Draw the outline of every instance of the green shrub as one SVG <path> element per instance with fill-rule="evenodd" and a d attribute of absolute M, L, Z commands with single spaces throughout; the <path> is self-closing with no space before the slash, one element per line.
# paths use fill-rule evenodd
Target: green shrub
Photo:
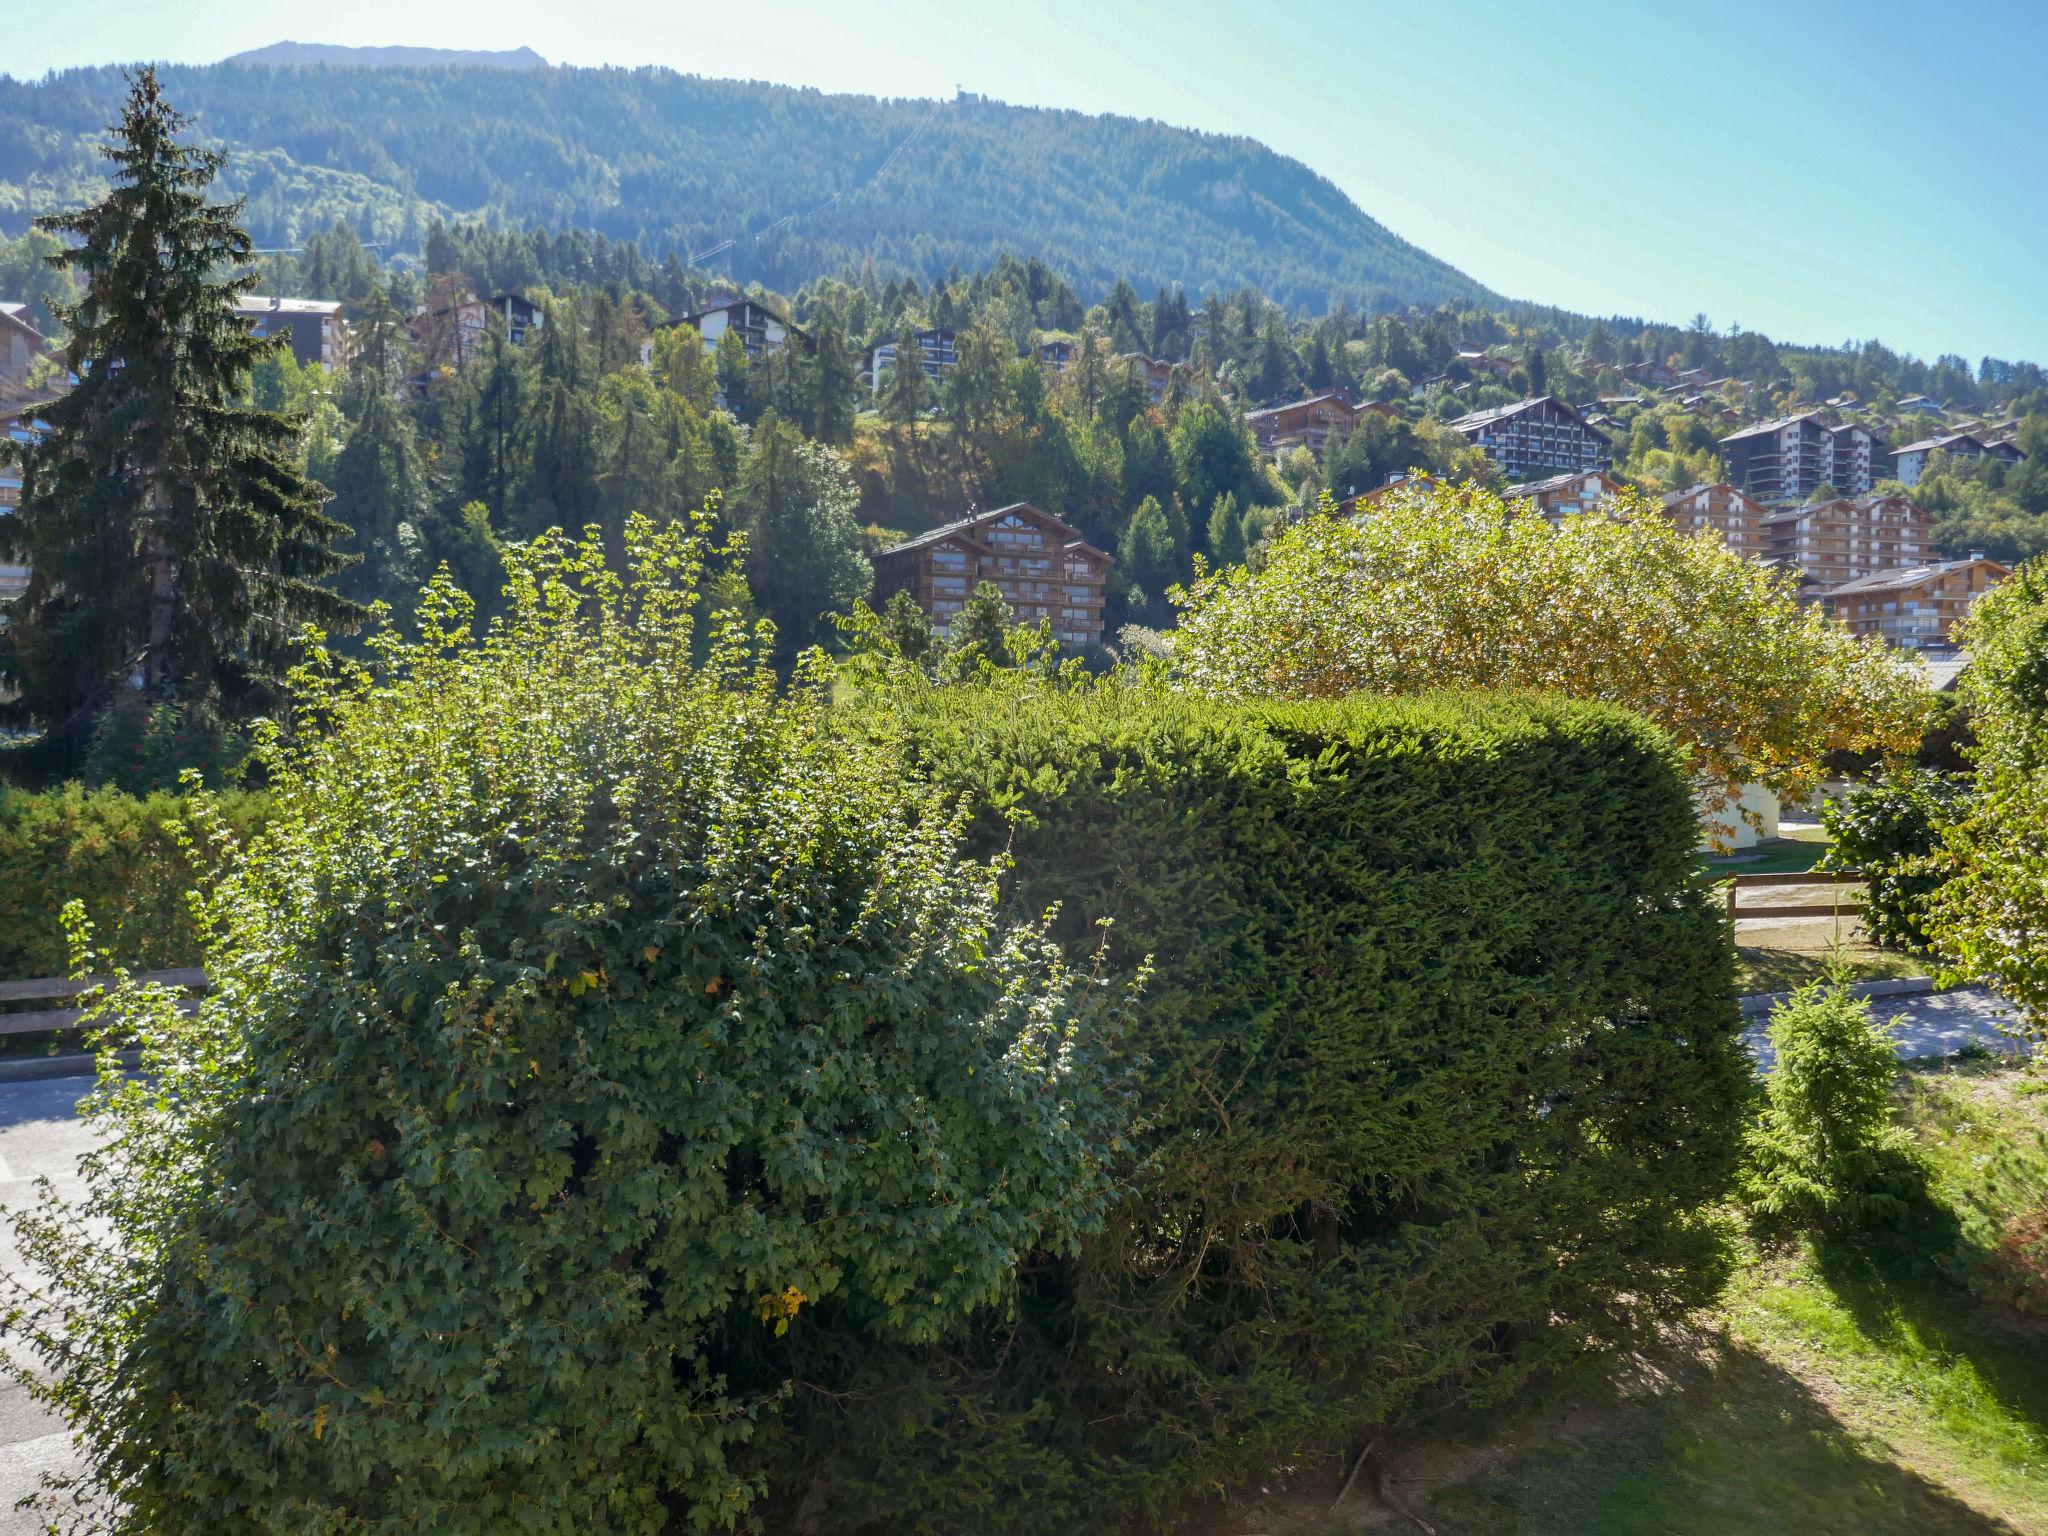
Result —
<path fill-rule="evenodd" d="M 1929 899 L 1923 924 L 1938 952 L 1966 977 L 1992 985 L 2017 1004 L 2036 1035 L 2048 1039 L 2048 562 L 2035 559 L 1973 605 L 1957 635 L 1972 657 L 1959 682 L 1975 723 L 1978 782 L 1966 813 L 1946 830 L 1942 844 L 1947 877 Z"/>
<path fill-rule="evenodd" d="M 800 1495 L 791 1530 L 1024 1533 L 1164 1527 L 1191 1502 L 1376 1427 L 1411 1428 L 1436 1409 L 1494 1401 L 1543 1368 L 1636 1339 L 1714 1293 L 1722 1259 L 1718 1231 L 1698 1213 L 1733 1176 L 1748 1081 L 1722 918 L 1693 878 L 1696 831 L 1682 765 L 1660 734 L 1618 709 L 1504 697 L 1247 708 L 1108 686 L 1071 692 L 1027 680 L 871 698 L 867 707 L 936 782 L 975 808 L 977 847 L 1012 851 L 1017 911 L 1059 903 L 1064 941 L 1092 947 L 1091 917 L 1113 918 L 1103 962 L 1117 971 L 1155 964 L 1127 1037 L 1140 1077 L 1140 1170 L 1081 1257 L 1027 1275 L 1018 1313 L 938 1352 L 886 1351 L 846 1335 L 809 1339 L 821 1392 L 799 1394 L 802 1461 L 780 1475 Z"/>
<path fill-rule="evenodd" d="M 196 873 L 168 826 L 180 816 L 184 801 L 165 792 L 139 797 L 111 788 L 87 790 L 74 783 L 42 792 L 0 788 L 0 980 L 65 975 L 69 959 L 60 914 L 68 900 L 82 900 L 92 914 L 103 959 L 141 970 L 197 965 L 200 955 L 185 895 Z M 231 830 L 245 832 L 261 824 L 269 804 L 260 793 L 219 796 L 212 804 Z"/>
<path fill-rule="evenodd" d="M 1751 1134 L 1747 1194 L 1753 1209 L 1767 1224 L 1843 1232 L 1901 1223 L 1915 1185 L 1909 1139 L 1890 1123 L 1890 1090 L 1899 1068 L 1890 1030 L 1873 1021 L 1869 999 L 1854 996 L 1840 976 L 1801 988 L 1771 1012 L 1770 1037 L 1776 1058 L 1766 1081 L 1764 1109 Z"/>
<path fill-rule="evenodd" d="M 319 729 L 263 746 L 276 810 L 266 830 L 208 882 L 202 925 L 217 991 L 189 1021 L 147 988 L 116 1000 L 146 1046 L 144 1079 L 105 1076 L 93 1106 L 109 1145 L 77 1210 L 48 1199 L 15 1220 L 24 1253 L 58 1277 L 58 1299 L 17 1314 L 47 1373 L 13 1372 L 81 1431 L 96 1517 L 120 1533 L 645 1532 L 726 1528 L 758 1495 L 817 1329 L 905 1348 L 1008 1309 L 1024 1274 L 1054 1262 L 1102 1215 L 1117 1111 L 1090 1026 L 1105 992 L 1067 970 L 1039 928 L 996 923 L 996 866 L 961 859 L 954 817 L 919 795 L 885 742 L 839 737 L 817 687 L 783 698 L 743 630 L 717 622 L 708 666 L 691 664 L 703 546 L 636 521 L 628 537 L 640 579 L 623 596 L 595 544 L 514 551 L 510 611 L 479 644 L 466 639 L 467 602 L 445 581 L 422 599 L 423 642 L 377 640 L 375 674 L 333 662 L 300 678 L 298 719 Z"/>
<path fill-rule="evenodd" d="M 1861 919 L 1872 940 L 1884 948 L 1924 951 L 1931 941 L 1923 926 L 1927 902 L 1944 877 L 1938 857 L 1942 828 L 1962 814 L 1970 782 L 1963 776 L 1910 768 L 1891 768 L 1824 805 L 1819 817 L 1833 841 L 1816 868 L 1831 871 L 1862 871 L 1866 877 Z"/>

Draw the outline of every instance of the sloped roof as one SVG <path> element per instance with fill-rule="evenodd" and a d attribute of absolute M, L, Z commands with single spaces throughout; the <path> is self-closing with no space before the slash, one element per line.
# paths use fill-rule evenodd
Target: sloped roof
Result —
<path fill-rule="evenodd" d="M 2001 579 L 2010 574 L 2010 568 L 2001 563 L 1980 557 L 1927 563 L 1881 571 L 1827 588 L 1825 595 L 1830 598 L 1846 595 L 1870 595 L 1913 588 L 1940 576 L 1982 564 L 1992 567 Z"/>
<path fill-rule="evenodd" d="M 1546 394 L 1499 407 L 1467 414 L 1448 423 L 1449 429 L 1463 433 L 1475 431 L 1548 404 L 1575 420 L 1590 433 L 1605 440 L 1605 435 L 1590 425 L 1580 413 L 1567 402 L 1553 395 Z"/>
<path fill-rule="evenodd" d="M 878 558 L 884 558 L 928 547 L 966 533 L 1011 514 L 1026 514 L 1064 533 L 1068 547 L 1077 547 L 1106 559 L 1113 558 L 1083 540 L 1078 531 L 1060 519 L 1028 502 L 1018 502 L 963 517 L 913 537 L 880 552 Z"/>
<path fill-rule="evenodd" d="M 1507 499 L 1532 497 L 1547 491 L 1560 489 L 1579 483 L 1590 477 L 1600 479 L 1604 485 L 1614 491 L 1622 489 L 1619 483 L 1598 470 L 1574 470 L 1540 480 L 1511 486 L 1502 493 Z"/>

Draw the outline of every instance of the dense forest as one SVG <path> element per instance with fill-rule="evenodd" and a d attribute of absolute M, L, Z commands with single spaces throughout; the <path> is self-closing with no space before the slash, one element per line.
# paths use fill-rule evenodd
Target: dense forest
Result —
<path fill-rule="evenodd" d="M 1121 275 L 1143 288 L 1256 286 L 1290 309 L 1323 310 L 1338 300 L 1369 307 L 1487 297 L 1482 286 L 1389 233 L 1322 176 L 1253 142 L 1125 118 L 1022 108 L 981 100 L 888 100 L 688 76 L 662 69 L 285 67 L 233 63 L 161 70 L 165 87 L 193 118 L 198 135 L 232 152 L 222 187 L 247 199 L 246 223 L 259 246 L 293 246 L 338 218 L 387 251 L 417 251 L 434 217 L 484 219 L 517 227 L 577 227 L 660 254 L 718 252 L 712 270 L 781 288 L 864 261 L 929 281 L 1021 249 L 1040 255 L 1085 293 L 1100 295 Z M 123 92 L 123 71 L 109 67 L 61 72 L 36 82 L 0 78 L 0 230 L 18 235 L 30 215 L 83 204 L 104 184 L 95 147 Z"/>

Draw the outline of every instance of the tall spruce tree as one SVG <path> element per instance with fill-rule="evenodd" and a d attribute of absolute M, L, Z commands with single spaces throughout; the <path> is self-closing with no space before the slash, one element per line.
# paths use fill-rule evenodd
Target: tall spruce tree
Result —
<path fill-rule="evenodd" d="M 214 203 L 206 195 L 224 156 L 179 141 L 186 120 L 165 101 L 153 69 L 135 75 L 114 139 L 101 152 L 114 165 L 112 190 L 94 206 L 37 220 L 39 227 L 75 243 L 51 259 L 77 276 L 81 297 L 57 307 L 70 336 L 63 361 L 79 382 L 43 412 L 51 430 L 38 442 L 9 450 L 23 470 L 18 512 L 0 524 L 0 545 L 32 570 L 0 636 L 0 682 L 16 692 L 0 718 L 41 731 L 48 767 L 73 768 L 99 714 L 128 694 L 230 721 L 264 703 L 302 624 L 347 631 L 362 611 L 323 584 L 349 562 L 332 544 L 345 530 L 321 511 L 325 493 L 296 467 L 301 419 L 241 403 L 245 379 L 274 342 L 254 338 L 235 305 L 257 282 L 238 202 Z"/>
<path fill-rule="evenodd" d="M 409 371 L 405 331 L 383 288 L 373 288 L 356 355 L 350 364 L 345 389 L 357 421 L 334 466 L 329 512 L 352 530 L 361 562 L 337 582 L 344 594 L 362 601 L 382 599 L 406 614 L 431 571 L 432 500 L 414 425 L 399 397 Z"/>

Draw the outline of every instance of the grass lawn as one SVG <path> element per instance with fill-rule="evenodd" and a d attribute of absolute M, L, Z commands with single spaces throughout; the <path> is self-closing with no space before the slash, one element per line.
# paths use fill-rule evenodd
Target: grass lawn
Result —
<path fill-rule="evenodd" d="M 1843 909 L 1835 916 L 1742 922 L 1737 929 L 1737 984 L 1741 993 L 1788 991 L 1825 974 L 1832 957 L 1845 963 L 1853 980 L 1878 980 L 1926 975 L 1926 965 L 1912 957 L 1882 950 L 1868 942 L 1854 913 L 1857 886 L 1829 887 L 1775 889 L 1748 896 L 1752 903 L 1822 904 L 1832 895 L 1839 897 Z M 1816 823 L 1786 823 L 1782 837 L 1740 854 L 1702 859 L 1709 879 L 1735 874 L 1802 873 L 1810 869 L 1830 845 L 1826 834 Z"/>
<path fill-rule="evenodd" d="M 1957 1060 L 1905 1069 L 1895 1089 L 1896 1114 L 1917 1140 L 1927 1172 L 1928 1197 L 1905 1230 L 1854 1241 L 1802 1242 L 1767 1251 L 1743 1242 L 1722 1303 L 1654 1352 L 1563 1385 L 1543 1407 L 1391 1452 L 1382 1488 L 1414 1518 L 1375 1496 L 1368 1481 L 1332 1511 L 1345 1463 L 1282 1470 L 1245 1505 L 1180 1536 L 1337 1536 L 1337 1532 L 1429 1530 L 1447 1536 L 2048 1536 L 2048 1319 L 2024 1317 L 1972 1285 L 2007 1216 L 2048 1202 L 2048 1068 Z"/>
<path fill-rule="evenodd" d="M 1475 1472 L 1431 1484 L 1428 1456 L 1408 1475 L 1397 1460 L 1390 1488 L 1444 1536 L 1584 1536 L 1911 1533 L 2048 1534 L 2048 1322 L 2024 1318 L 1968 1287 L 1985 1246 L 2011 1211 L 2048 1201 L 2048 1099 L 2041 1071 L 1974 1062 L 1908 1071 L 1898 1087 L 1899 1116 L 1914 1132 L 1930 1171 L 1931 1200 L 1906 1231 L 1869 1240 L 1746 1253 L 1722 1306 L 1695 1334 L 1500 1436 L 1505 1445 Z"/>

